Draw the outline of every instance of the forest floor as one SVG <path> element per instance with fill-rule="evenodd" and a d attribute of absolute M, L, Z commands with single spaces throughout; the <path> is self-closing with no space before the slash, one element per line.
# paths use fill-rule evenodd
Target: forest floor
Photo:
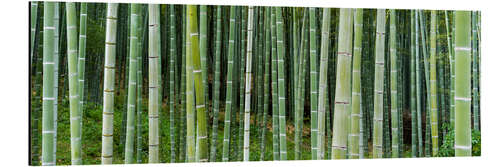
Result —
<path fill-rule="evenodd" d="M 83 111 L 82 146 L 82 156 L 84 164 L 101 164 L 101 143 L 102 121 L 102 105 L 86 104 Z M 64 99 L 59 105 L 58 109 L 57 140 L 57 165 L 71 165 L 70 125 L 68 100 Z M 124 139 L 125 131 L 122 131 L 122 114 L 126 113 L 125 106 L 122 98 L 117 97 L 115 103 L 115 107 L 113 124 L 114 128 L 113 151 L 114 153 L 113 164 L 124 164 L 124 143 Z M 164 117 L 160 122 L 160 163 L 170 163 L 170 135 L 168 106 L 163 105 L 160 117 Z M 259 161 L 261 152 L 261 135 L 262 131 L 255 124 L 255 115 L 252 115 L 250 135 L 250 161 Z M 143 104 L 142 124 L 144 125 L 142 131 L 142 162 L 147 164 L 148 148 L 147 104 Z M 267 120 L 265 140 L 264 159 L 266 161 L 272 160 L 273 156 L 272 139 L 272 116 L 268 115 Z M 311 159 L 310 138 L 310 129 L 307 121 L 305 121 L 302 140 L 302 160 Z M 287 121 L 287 145 L 288 159 L 291 160 L 295 159 L 294 129 L 293 121 Z M 221 161 L 222 151 L 224 112 L 219 112 L 219 119 L 217 149 L 217 162 Z M 230 154 L 230 161 L 242 160 L 242 155 L 242 151 L 236 152 L 240 149 L 236 147 L 231 147 Z M 401 157 L 411 157 L 411 151 L 408 144 L 403 144 Z M 238 145 L 232 141 L 237 142 L 238 128 L 232 128 L 231 146 Z M 365 152 L 365 158 L 371 157 L 372 143 L 367 143 L 368 148 Z M 208 127 L 209 137 L 211 144 L 212 126 L 210 119 Z M 331 150 L 327 150 L 325 157 L 331 157 Z M 41 129 L 41 121 L 39 121 L 39 126 Z"/>

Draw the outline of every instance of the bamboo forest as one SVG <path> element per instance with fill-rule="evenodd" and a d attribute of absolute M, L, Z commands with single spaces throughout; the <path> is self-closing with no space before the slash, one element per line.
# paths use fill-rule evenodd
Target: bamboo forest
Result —
<path fill-rule="evenodd" d="M 31 165 L 66 165 L 256 161 L 352 159 L 481 156 L 480 72 L 481 62 L 481 11 L 428 10 L 424 9 L 389 9 L 257 6 L 238 6 L 56 2 L 32 2 L 30 4 L 30 43 L 29 47 L 30 73 L 30 145 L 29 160 Z"/>

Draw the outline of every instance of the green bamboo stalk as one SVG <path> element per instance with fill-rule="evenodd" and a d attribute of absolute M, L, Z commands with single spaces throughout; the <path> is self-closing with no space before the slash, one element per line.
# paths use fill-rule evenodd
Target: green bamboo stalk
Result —
<path fill-rule="evenodd" d="M 58 84 L 59 56 L 59 3 L 56 2 L 54 5 L 54 58 L 54 96 L 55 100 L 54 101 L 54 132 L 55 130 L 54 137 L 54 145 L 53 143 L 54 151 L 54 164 L 56 164 L 57 155 L 56 157 L 57 149 L 57 132 L 58 104 Z"/>
<path fill-rule="evenodd" d="M 478 78 L 479 74 L 478 65 L 478 46 L 479 48 L 478 41 L 478 27 L 477 23 L 478 17 L 477 11 L 473 11 L 472 14 L 472 29 L 472 77 L 472 91 L 473 99 L 472 103 L 473 107 L 473 129 L 479 131 L 479 96 L 478 97 L 479 91 L 479 82 Z"/>
<path fill-rule="evenodd" d="M 412 118 L 411 125 L 412 128 L 411 133 L 411 143 L 412 157 L 416 157 L 418 152 L 417 147 L 417 139 L 416 135 L 417 131 L 416 124 L 416 90 L 415 61 L 415 31 L 415 11 L 412 10 L 411 13 L 411 59 L 410 57 L 411 65 L 410 69 L 411 73 L 411 96 L 411 120 Z"/>
<path fill-rule="evenodd" d="M 295 98 L 296 101 L 295 106 L 295 111 L 296 109 L 295 115 L 296 127 L 297 129 L 295 133 L 294 144 L 295 142 L 295 160 L 301 160 L 302 151 L 301 146 L 302 148 L 302 136 L 303 118 L 305 87 L 305 73 L 307 72 L 306 65 L 306 57 L 307 53 L 305 53 L 306 49 L 306 44 L 308 47 L 308 40 L 309 40 L 307 32 L 307 23 L 308 19 L 306 19 L 308 11 L 304 9 L 303 15 L 301 33 L 301 40 L 299 53 L 298 72 L 298 81 L 297 90 Z"/>
<path fill-rule="evenodd" d="M 186 121 L 184 121 L 186 118 L 186 64 L 186 36 L 185 38 L 186 32 L 186 10 L 186 5 L 182 6 L 182 17 L 181 26 L 182 32 L 180 36 L 181 36 L 182 43 L 181 60 L 181 67 L 180 94 L 180 98 L 181 107 L 180 105 L 181 111 L 180 110 L 181 116 L 180 121 L 181 119 L 180 137 L 179 135 L 180 144 L 179 148 L 180 162 L 185 162 L 186 160 L 186 137 L 185 139 L 186 131 Z"/>
<path fill-rule="evenodd" d="M 202 72 L 203 72 L 201 60 L 200 49 L 198 38 L 197 10 L 195 5 L 188 5 L 187 12 L 189 22 L 188 23 L 189 36 L 190 48 L 190 54 L 187 55 L 188 62 L 191 61 L 193 68 L 193 72 L 194 86 L 196 94 L 196 98 L 197 122 L 198 129 L 197 134 L 198 147 L 197 156 L 199 158 L 199 162 L 208 162 L 208 151 L 207 124 L 206 117 L 204 88 L 203 83 Z M 206 10 L 200 12 L 205 12 L 206 16 Z M 201 46 L 202 49 L 205 46 Z"/>
<path fill-rule="evenodd" d="M 43 75 L 43 99 L 42 108 L 43 106 L 42 115 L 42 165 L 45 166 L 55 165 L 54 148 L 54 132 L 55 134 L 54 125 L 54 108 L 53 110 L 55 98 L 53 89 L 54 75 L 54 28 L 54 2 L 44 2 L 44 19 L 43 27 L 44 31 L 43 35 L 43 73 L 46 75 Z"/>
<path fill-rule="evenodd" d="M 448 49 L 450 61 L 450 71 L 451 75 L 450 84 L 450 94 L 451 92 L 450 99 L 450 122 L 451 128 L 455 126 L 455 75 L 456 72 L 455 67 L 455 49 L 454 51 L 455 43 L 455 16 L 455 12 L 452 12 L 452 16 L 454 16 L 452 22 L 452 29 L 451 33 L 448 32 L 448 15 L 446 11 L 445 10 L 446 17 L 445 17 L 447 28 L 447 34 L 452 34 L 450 39 L 450 35 L 447 35 Z"/>
<path fill-rule="evenodd" d="M 207 60 L 207 55 L 208 49 L 207 45 L 208 21 L 207 10 L 207 6 L 205 5 L 200 5 L 199 8 L 200 12 L 199 20 L 200 18 L 199 42 L 200 56 L 201 60 L 202 78 L 202 82 L 204 93 L 203 91 L 204 99 L 207 101 L 203 103 L 206 103 L 208 106 L 208 89 L 209 91 L 208 84 L 208 76 L 207 71 L 208 73 Z M 208 114 L 209 112 L 210 114 L 209 108 L 206 108 Z"/>
<path fill-rule="evenodd" d="M 217 6 L 217 11 L 216 36 L 215 57 L 213 61 L 215 62 L 215 69 L 213 95 L 213 101 L 214 105 L 213 110 L 213 116 L 212 135 L 212 139 L 210 153 L 210 162 L 216 162 L 217 145 L 218 133 L 218 121 L 220 104 L 219 97 L 221 93 L 220 94 L 221 83 L 220 85 L 221 61 L 221 40 L 222 32 L 221 34 L 222 22 L 222 11 L 221 6 Z"/>
<path fill-rule="evenodd" d="M 116 30 L 117 20 L 118 4 L 113 3 L 109 3 L 107 7 L 106 28 L 105 51 L 105 62 L 103 94 L 103 118 L 102 141 L 102 149 L 101 158 L 102 164 L 112 164 L 113 148 L 113 115 L 114 111 L 115 77 L 115 70 L 116 38 Z"/>
<path fill-rule="evenodd" d="M 138 51 L 138 25 L 139 4 L 131 4 L 131 14 L 130 19 L 131 17 L 130 32 L 130 42 L 129 63 L 128 92 L 127 99 L 128 97 L 127 112 L 127 130 L 126 134 L 125 155 L 125 164 L 133 163 L 135 130 L 135 125 L 136 97 L 137 89 L 136 91 L 137 85 L 137 59 L 136 59 Z"/>
<path fill-rule="evenodd" d="M 262 129 L 263 125 L 265 124 L 263 118 L 264 113 L 263 112 L 263 104 L 264 100 L 263 95 L 263 76 L 264 78 L 263 72 L 264 74 L 263 63 L 264 55 L 263 42 L 265 41 L 264 36 L 264 27 L 263 29 L 264 23 L 264 11 L 262 7 L 259 7 L 256 13 L 258 17 L 256 21 L 256 30 L 257 30 L 256 34 L 258 37 L 255 46 L 256 52 L 255 67 L 255 90 L 256 94 L 254 98 L 256 98 L 257 108 L 256 107 L 257 114 L 257 129 Z M 262 133 L 257 133 L 257 139 L 261 141 L 262 139 Z M 261 153 L 264 150 L 260 150 Z"/>
<path fill-rule="evenodd" d="M 177 34 L 175 26 L 176 21 L 175 16 L 175 6 L 173 5 L 169 5 L 170 13 L 169 12 L 170 30 L 170 43 L 169 47 L 170 47 L 169 51 L 170 55 L 169 56 L 170 62 L 169 66 L 170 70 L 169 78 L 170 90 L 169 94 L 170 94 L 169 100 L 170 106 L 170 144 L 171 146 L 170 151 L 171 149 L 170 155 L 171 153 L 170 161 L 171 163 L 176 162 L 176 146 L 175 142 L 176 137 L 175 135 L 176 119 L 174 118 L 176 114 L 175 115 L 176 112 L 174 108 L 175 107 L 174 103 L 175 103 L 177 98 L 174 89 L 175 83 L 174 79 L 175 80 L 174 76 L 177 71 L 174 67 L 177 62 L 174 57 L 177 57 L 177 44 L 176 46 L 177 41 L 176 34 Z"/>
<path fill-rule="evenodd" d="M 239 66 L 241 76 L 240 74 L 239 79 L 240 77 L 239 84 L 240 88 L 239 89 L 239 98 L 240 96 L 239 103 L 239 118 L 238 141 L 238 150 L 242 151 L 243 149 L 244 131 L 244 121 L 240 121 L 242 120 L 244 116 L 244 112 L 245 86 L 243 83 L 245 83 L 245 75 L 243 75 L 245 72 L 245 59 L 246 49 L 247 40 L 246 35 L 247 37 L 247 17 L 248 13 L 247 8 L 243 7 L 242 7 L 240 11 L 241 13 L 242 23 L 240 27 L 241 44 L 239 56 L 241 57 L 240 60 L 240 68 Z M 237 160 L 243 160 L 243 154 L 238 152 L 238 156 Z"/>
<path fill-rule="evenodd" d="M 78 165 L 82 164 L 81 153 L 81 116 L 82 116 L 79 112 L 78 78 L 77 63 L 78 57 L 77 53 L 78 51 L 77 45 L 76 14 L 75 3 L 66 3 L 67 23 L 67 42 L 68 52 L 67 50 L 68 58 L 68 66 L 70 102 L 70 114 L 71 122 L 70 120 L 71 132 L 71 157 L 72 165 Z"/>
<path fill-rule="evenodd" d="M 276 18 L 277 40 L 277 45 L 278 67 L 278 82 L 279 104 L 279 137 L 280 141 L 279 146 L 280 144 L 280 160 L 287 160 L 286 124 L 285 101 L 286 101 L 285 92 L 285 80 L 284 82 L 285 74 L 284 57 L 285 55 L 284 50 L 285 52 L 284 39 L 284 29 L 283 25 L 284 23 L 282 15 L 282 8 L 277 6 L 276 11 Z"/>
<path fill-rule="evenodd" d="M 436 16 L 437 11 L 433 10 L 432 12 L 431 10 L 430 41 L 430 82 L 431 98 L 430 96 L 431 104 L 431 111 L 430 118 L 431 122 L 432 144 L 432 156 L 437 156 L 438 150 L 438 123 L 437 125 L 438 119 L 437 98 L 436 69 L 436 45 L 437 41 L 436 36 L 436 30 L 437 26 L 436 23 L 437 19 Z"/>
<path fill-rule="evenodd" d="M 37 49 L 39 38 L 36 37 L 39 31 L 37 31 L 40 23 L 39 24 L 38 6 L 39 2 L 30 2 L 31 6 L 30 31 L 31 31 L 30 38 L 30 65 L 34 71 L 29 75 L 35 74 L 36 77 L 32 77 L 36 81 L 34 85 L 34 89 L 37 93 L 34 96 L 32 100 L 32 106 L 33 110 L 31 110 L 31 115 L 32 119 L 31 126 L 32 130 L 30 131 L 31 135 L 31 146 L 32 146 L 30 154 L 31 165 L 40 165 L 39 148 L 39 130 L 38 126 L 40 117 L 38 113 L 39 113 L 39 109 L 41 105 L 39 105 L 40 97 L 40 84 L 38 78 L 42 76 L 37 74 L 40 68 L 38 65 L 39 55 L 34 59 L 35 50 Z M 53 103 L 57 103 L 57 99 L 56 101 Z"/>
<path fill-rule="evenodd" d="M 136 158 L 136 162 L 138 163 L 142 163 L 142 155 L 143 147 L 142 149 L 143 144 L 142 139 L 143 134 L 142 111 L 143 113 L 142 105 L 142 101 L 143 77 L 142 73 L 143 67 L 143 58 L 142 60 L 143 52 L 143 45 L 146 34 L 145 33 L 145 19 L 143 19 L 145 11 L 143 5 L 139 5 L 139 9 L 138 28 L 138 33 L 140 33 L 139 37 L 138 38 L 137 60 L 137 91 L 136 89 L 137 94 L 136 107 L 137 111 L 136 122 L 137 145 L 136 150 L 137 151 Z"/>
<path fill-rule="evenodd" d="M 192 22 L 190 14 L 190 7 L 186 5 L 186 29 L 185 33 L 186 45 L 186 77 L 186 124 L 187 122 L 186 130 L 187 128 L 186 135 L 186 162 L 196 162 L 196 154 L 195 150 L 196 144 L 196 132 L 195 125 L 196 127 L 195 118 L 195 109 L 193 108 L 195 105 L 195 99 L 193 90 L 194 86 L 193 67 L 193 60 L 191 52 L 192 42 L 190 37 L 191 31 L 191 26 Z"/>
<path fill-rule="evenodd" d="M 243 161 L 249 161 L 249 149 L 250 139 L 249 141 L 250 133 L 250 104 L 251 96 L 250 92 L 251 92 L 252 70 L 252 57 L 253 53 L 252 53 L 253 27 L 253 6 L 249 6 L 248 9 L 248 22 L 247 33 L 248 31 L 247 38 L 247 46 L 246 63 L 245 92 L 245 105 L 244 128 L 244 144 Z"/>
<path fill-rule="evenodd" d="M 455 15 L 455 44 L 454 49 L 456 56 L 455 68 L 456 72 L 455 89 L 455 102 L 456 106 L 455 119 L 455 156 L 471 156 L 471 121 L 470 117 L 471 113 L 471 71 L 470 67 L 471 61 L 471 11 L 457 11 Z"/>
<path fill-rule="evenodd" d="M 424 151 L 425 157 L 430 157 L 431 151 L 429 148 L 431 147 L 431 141 L 430 143 L 431 138 L 430 127 L 430 120 L 431 104 L 430 95 L 431 97 L 430 84 L 430 75 L 428 55 L 427 36 L 426 29 L 424 25 L 426 25 L 425 18 L 425 16 L 421 10 L 418 11 L 420 17 L 419 18 L 419 23 L 422 43 L 421 43 L 424 68 L 424 72 L 426 93 L 423 97 L 425 100 L 424 104 L 425 108 L 425 133 L 424 146 L 425 150 Z"/>
<path fill-rule="evenodd" d="M 311 148 L 312 160 L 318 160 L 318 119 L 317 111 L 318 101 L 318 94 L 317 96 L 318 91 L 317 66 L 316 67 L 317 62 L 316 41 L 317 43 L 316 34 L 316 8 L 309 8 L 310 32 L 310 71 L 309 69 L 310 75 L 310 108 L 311 112 L 310 116 L 311 124 Z"/>
<path fill-rule="evenodd" d="M 383 137 L 382 131 L 383 125 L 382 127 L 383 119 L 383 95 L 384 91 L 383 87 L 384 75 L 384 59 L 385 47 L 384 49 L 385 41 L 384 43 L 385 37 L 385 9 L 377 9 L 377 21 L 376 38 L 375 71 L 374 94 L 375 92 L 374 101 L 375 105 L 374 109 L 373 128 L 374 126 L 373 139 L 373 158 L 382 158 L 382 150 L 383 146 L 382 143 Z"/>
<path fill-rule="evenodd" d="M 270 45 L 271 39 L 271 34 L 270 30 L 271 18 L 270 20 L 271 14 L 271 8 L 267 7 L 265 9 L 265 46 L 264 50 L 265 54 L 265 57 L 263 61 L 264 63 L 264 85 L 263 83 L 264 89 L 264 97 L 263 99 L 264 103 L 263 105 L 264 109 L 263 120 L 264 124 L 262 128 L 261 129 L 262 133 L 260 150 L 261 150 L 260 158 L 261 162 L 265 160 L 266 139 L 267 127 L 267 116 L 269 112 L 269 94 L 270 82 L 269 84 L 270 78 L 269 74 L 270 72 L 270 57 L 271 51 L 270 53 L 271 43 Z"/>
<path fill-rule="evenodd" d="M 231 114 L 231 110 L 232 100 L 233 98 L 232 91 L 233 71 L 236 71 L 232 68 L 234 67 L 233 62 L 235 44 L 234 43 L 236 33 L 235 30 L 235 7 L 231 5 L 230 14 L 230 26 L 229 45 L 227 53 L 228 53 L 228 57 L 227 60 L 228 60 L 226 77 L 226 101 L 225 110 L 224 135 L 223 148 L 222 161 L 225 162 L 229 161 L 229 147 L 230 136 Z"/>
<path fill-rule="evenodd" d="M 82 124 L 83 108 L 83 104 L 84 84 L 85 68 L 86 46 L 87 24 L 87 3 L 81 3 L 80 6 L 80 22 L 79 39 L 78 46 L 79 44 L 78 53 L 78 60 L 77 64 L 78 76 L 78 80 L 79 102 L 78 107 L 80 118 L 80 137 L 81 139 L 83 123 Z"/>
<path fill-rule="evenodd" d="M 354 46 L 353 55 L 352 78 L 352 101 L 351 122 L 350 120 L 351 127 L 349 133 L 348 143 L 349 151 L 349 159 L 356 159 L 360 158 L 360 154 L 362 149 L 362 134 L 360 134 L 360 129 L 362 128 L 361 109 L 361 75 L 362 43 L 363 21 L 363 9 L 355 9 L 354 18 Z"/>
<path fill-rule="evenodd" d="M 160 73 L 159 68 L 160 45 L 160 26 L 159 5 L 155 4 L 148 4 L 149 16 L 149 49 L 149 61 L 148 68 L 149 78 L 149 95 L 148 110 L 149 132 L 149 149 L 148 163 L 159 163 L 159 131 L 158 127 L 159 113 L 159 98 L 159 77 L 158 73 Z"/>
<path fill-rule="evenodd" d="M 272 57 L 271 55 L 272 63 L 272 80 L 271 78 L 272 86 L 272 99 L 273 107 L 272 111 L 273 119 L 272 123 L 273 131 L 272 130 L 273 138 L 273 160 L 278 160 L 280 159 L 279 148 L 279 127 L 278 110 L 279 106 L 278 99 L 278 76 L 277 49 L 276 44 L 277 37 L 276 32 L 277 34 L 276 25 L 276 14 L 275 12 L 276 8 L 272 6 L 271 19 L 271 30 L 272 42 L 271 47 L 272 45 Z"/>
<path fill-rule="evenodd" d="M 392 139 L 391 144 L 392 142 L 392 150 L 391 150 L 393 159 L 399 157 L 399 125 L 398 117 L 399 111 L 397 106 L 398 100 L 398 92 L 397 87 L 398 83 L 397 79 L 398 77 L 397 62 L 397 57 L 396 36 L 396 12 L 393 8 L 390 11 L 390 37 L 389 35 L 390 41 L 390 67 L 391 69 L 390 74 L 391 104 L 391 121 Z"/>
<path fill-rule="evenodd" d="M 352 9 L 340 9 L 339 27 L 339 31 L 337 61 L 337 75 L 336 81 L 334 119 L 333 131 L 332 144 L 332 159 L 341 159 L 346 158 L 347 149 L 348 129 L 348 112 L 349 101 L 351 93 L 351 89 L 348 89 L 351 79 L 349 74 L 347 74 L 351 72 L 351 62 L 352 52 L 349 48 L 349 45 L 352 41 L 349 40 L 351 35 L 349 28 L 352 27 L 352 23 L 351 19 L 353 18 Z M 322 92 L 320 89 L 320 93 Z"/>
<path fill-rule="evenodd" d="M 359 127 L 359 158 L 364 159 L 365 148 L 367 145 L 367 136 L 369 129 L 367 129 L 367 119 L 368 121 L 367 114 L 365 114 L 365 109 L 368 107 L 363 106 L 363 98 L 362 94 L 364 94 L 367 86 L 368 86 L 367 82 L 362 82 L 364 78 L 362 76 L 363 72 L 367 69 L 365 64 L 364 68 L 360 68 L 360 73 L 359 80 L 360 84 L 359 107 L 360 120 Z M 362 45 L 363 47 L 363 33 L 362 29 L 364 25 L 362 17 L 364 11 L 360 9 L 357 9 L 356 17 L 355 18 L 361 17 L 361 20 L 357 21 L 355 20 L 354 26 L 355 28 L 355 38 L 354 36 L 355 41 L 354 56 L 353 58 L 355 59 L 357 54 L 360 54 L 360 60 L 363 60 L 363 55 L 366 50 L 367 49 L 363 50 Z M 358 38 L 361 43 L 360 53 L 356 53 L 358 52 L 356 48 L 356 42 Z M 358 60 L 353 60 L 353 69 L 357 68 L 354 63 Z M 355 102 L 353 97 L 353 108 L 354 110 Z M 362 67 L 364 65 L 363 61 L 360 61 Z M 355 91 L 354 88 L 354 78 L 353 81 L 353 92 Z M 358 26 L 361 31 L 362 32 L 358 32 Z M 353 78 L 357 77 L 353 73 Z M 363 97 L 368 98 L 366 95 Z M 361 86 L 365 86 L 364 88 Z M 368 38 L 369 40 L 369 35 Z"/>
<path fill-rule="evenodd" d="M 417 137 L 418 141 L 417 154 L 420 158 L 424 155 L 423 154 L 422 139 L 423 141 L 422 134 L 422 129 L 421 124 L 422 126 L 421 115 L 422 110 L 421 107 L 422 107 L 421 102 L 421 87 L 420 82 L 421 84 L 420 67 L 420 56 L 419 51 L 420 47 L 419 40 L 419 33 L 417 32 L 420 32 L 419 27 L 418 16 L 419 18 L 419 12 L 415 10 L 415 16 L 414 14 L 415 22 L 415 52 L 415 59 L 416 67 L 415 65 L 416 79 L 416 90 L 415 88 L 416 94 L 416 107 L 417 127 Z"/>
<path fill-rule="evenodd" d="M 318 132 L 319 130 L 318 137 L 318 159 L 324 159 L 324 155 L 325 149 L 324 145 L 325 141 L 325 114 L 327 99 L 327 80 L 328 58 L 329 32 L 330 28 L 330 8 L 323 8 L 323 14 L 321 40 L 321 47 L 320 68 L 319 79 L 318 112 Z M 346 16 L 349 17 L 350 15 Z"/>

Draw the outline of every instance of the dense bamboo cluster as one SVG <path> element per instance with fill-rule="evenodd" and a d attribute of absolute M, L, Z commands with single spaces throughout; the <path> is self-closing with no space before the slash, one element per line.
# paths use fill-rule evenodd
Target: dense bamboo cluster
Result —
<path fill-rule="evenodd" d="M 476 148 L 473 135 L 480 131 L 480 73 L 481 13 L 477 11 L 445 11 L 292 7 L 233 6 L 143 4 L 32 2 L 30 6 L 30 54 L 32 90 L 31 125 L 31 165 L 147 163 L 344 159 L 455 156 L 472 156 Z M 453 154 L 447 154 L 446 149 L 451 149 Z"/>

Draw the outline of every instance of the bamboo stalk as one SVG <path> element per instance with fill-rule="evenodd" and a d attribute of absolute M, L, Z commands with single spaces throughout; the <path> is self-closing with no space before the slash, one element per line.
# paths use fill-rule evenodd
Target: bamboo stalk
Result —
<path fill-rule="evenodd" d="M 87 3 L 81 3 L 80 8 L 80 22 L 79 39 L 78 46 L 79 44 L 78 53 L 78 63 L 77 61 L 78 79 L 79 103 L 78 107 L 80 118 L 83 116 L 83 110 L 84 104 L 83 100 L 84 90 L 85 67 L 86 47 L 87 23 Z M 82 126 L 83 128 L 82 119 L 80 119 L 80 132 L 82 132 Z M 80 133 L 80 139 L 82 134 L 83 133 Z"/>
<path fill-rule="evenodd" d="M 158 127 L 159 117 L 159 98 L 159 74 L 160 72 L 158 66 L 159 66 L 160 46 L 160 41 L 159 34 L 160 28 L 159 5 L 155 4 L 148 4 L 149 16 L 149 65 L 148 63 L 149 69 L 149 99 L 148 107 L 149 133 L 149 152 L 148 163 L 159 163 L 159 131 Z"/>
<path fill-rule="evenodd" d="M 42 165 L 45 166 L 55 165 L 54 148 L 53 143 L 54 145 L 54 108 L 53 110 L 55 100 L 53 88 L 54 76 L 54 33 L 54 2 L 44 2 L 44 8 L 43 31 L 44 29 L 43 38 L 43 73 L 46 75 L 43 75 L 43 80 L 42 117 Z"/>
<path fill-rule="evenodd" d="M 170 70 L 169 78 L 170 86 L 169 85 L 170 90 L 169 94 L 170 94 L 169 100 L 170 106 L 170 146 L 171 144 L 170 152 L 171 156 L 170 157 L 170 163 L 176 162 L 176 140 L 176 131 L 175 129 L 177 120 L 175 119 L 176 111 L 174 103 L 175 103 L 178 97 L 175 93 L 174 87 L 176 86 L 175 81 L 175 73 L 179 71 L 175 68 L 175 64 L 179 62 L 176 61 L 177 53 L 177 36 L 176 29 L 175 24 L 176 26 L 175 5 L 169 5 L 169 9 L 170 9 L 169 13 L 170 29 L 170 43 L 169 47 L 170 47 L 169 51 L 170 55 L 169 56 L 170 62 L 169 66 Z"/>
<path fill-rule="evenodd" d="M 278 160 L 280 159 L 279 148 L 279 127 L 278 110 L 279 106 L 278 97 L 278 78 L 277 47 L 276 48 L 277 42 L 276 43 L 277 38 L 277 34 L 276 36 L 277 31 L 276 26 L 276 8 L 272 7 L 271 17 L 271 21 L 272 51 L 272 57 L 271 55 L 272 63 L 272 80 L 271 78 L 272 86 L 272 97 L 273 107 L 272 111 L 273 119 L 272 123 L 273 125 L 273 132 L 272 130 L 273 138 L 273 160 Z"/>
<path fill-rule="evenodd" d="M 251 92 L 252 68 L 252 48 L 253 24 L 253 6 L 249 6 L 248 9 L 248 23 L 247 33 L 248 31 L 247 38 L 247 47 L 246 64 L 245 91 L 245 106 L 244 127 L 244 144 L 243 161 L 249 161 L 249 146 L 250 140 L 249 142 L 250 132 L 250 101 L 251 97 L 250 90 Z"/>
<path fill-rule="evenodd" d="M 270 76 L 269 77 L 270 69 L 270 57 L 271 51 L 270 53 L 271 43 L 270 45 L 271 39 L 271 34 L 270 30 L 271 18 L 270 20 L 271 14 L 271 8 L 267 7 L 265 9 L 265 46 L 264 50 L 265 56 L 263 60 L 264 68 L 264 79 L 263 86 L 264 86 L 263 90 L 264 96 L 263 100 L 264 102 L 263 106 L 264 108 L 263 121 L 263 125 L 261 129 L 261 144 L 260 149 L 261 153 L 260 156 L 260 160 L 263 161 L 265 160 L 266 141 L 267 125 L 267 116 L 269 112 L 269 100 Z"/>
<path fill-rule="evenodd" d="M 298 72 L 298 83 L 297 87 L 298 87 L 295 98 L 296 102 L 295 107 L 296 112 L 295 113 L 296 129 L 294 141 L 295 143 L 295 160 L 300 160 L 302 155 L 302 146 L 303 120 L 304 101 L 305 97 L 305 74 L 307 71 L 306 67 L 307 56 L 306 58 L 307 53 L 304 53 L 308 50 L 305 48 L 309 45 L 308 26 L 308 21 L 307 17 L 308 11 L 304 9 L 303 15 L 301 33 L 301 40 L 299 53 Z"/>
<path fill-rule="evenodd" d="M 362 150 L 362 134 L 360 134 L 360 128 L 362 128 L 362 122 L 361 115 L 362 110 L 361 106 L 361 76 L 362 42 L 363 20 L 363 9 L 355 9 L 354 18 L 354 46 L 353 55 L 352 78 L 352 101 L 351 122 L 351 128 L 349 132 L 348 144 L 349 150 L 349 159 L 356 159 L 360 158 Z"/>
<path fill-rule="evenodd" d="M 471 61 L 471 11 L 457 11 L 455 19 L 455 44 L 454 49 L 456 56 L 455 68 L 456 72 L 455 89 L 455 98 L 454 98 L 456 106 L 455 119 L 455 156 L 471 156 L 472 145 L 471 144 L 471 105 L 471 71 L 470 67 Z"/>
<path fill-rule="evenodd" d="M 310 30 L 310 87 L 310 108 L 311 112 L 310 116 L 311 124 L 311 148 L 312 160 L 318 160 L 318 119 L 317 111 L 318 101 L 318 97 L 317 92 L 318 94 L 317 71 L 317 58 L 316 47 L 317 49 L 316 42 L 317 42 L 316 35 L 316 8 L 309 8 Z"/>
<path fill-rule="evenodd" d="M 430 119 L 431 123 L 432 143 L 432 156 L 437 156 L 438 150 L 438 119 L 437 98 L 436 69 L 436 58 L 437 54 L 436 49 L 436 45 L 437 41 L 436 36 L 436 30 L 437 26 L 436 23 L 437 19 L 436 16 L 437 11 L 433 10 L 432 12 L 431 10 L 431 17 L 430 40 L 430 82 L 431 98 L 430 96 L 431 104 L 431 110 Z"/>
<path fill-rule="evenodd" d="M 391 104 L 391 120 L 392 142 L 391 140 L 392 146 L 392 157 L 395 158 L 399 157 L 399 127 L 398 122 L 399 124 L 398 117 L 399 111 L 397 107 L 398 99 L 398 94 L 397 85 L 399 84 L 397 80 L 398 75 L 397 66 L 397 56 L 396 37 L 396 12 L 393 8 L 390 11 L 390 37 L 389 35 L 390 41 L 390 67 L 391 69 L 390 74 Z"/>
<path fill-rule="evenodd" d="M 320 70 L 319 77 L 318 112 L 318 155 L 318 159 L 324 159 L 324 155 L 325 149 L 324 145 L 325 141 L 325 114 L 327 99 L 327 80 L 328 58 L 329 32 L 330 30 L 330 8 L 323 8 L 323 14 L 321 40 Z M 350 15 L 350 10 L 349 13 Z"/>
<path fill-rule="evenodd" d="M 230 29 L 228 53 L 228 60 L 226 78 L 227 76 L 226 83 L 226 101 L 225 108 L 224 113 L 225 111 L 224 133 L 223 148 L 222 161 L 225 162 L 229 161 L 229 146 L 230 136 L 231 114 L 231 109 L 233 96 L 232 93 L 233 71 L 235 71 L 233 68 L 233 59 L 235 52 L 234 54 L 235 48 L 234 50 L 235 30 L 235 7 L 231 5 L 230 14 Z"/>
<path fill-rule="evenodd" d="M 133 163 L 134 147 L 134 143 L 136 106 L 137 82 L 137 59 L 136 59 L 138 51 L 138 25 L 139 4 L 131 4 L 131 13 L 130 20 L 131 18 L 130 31 L 131 36 L 130 41 L 129 64 L 128 90 L 127 118 L 127 127 L 125 149 L 125 163 L 128 164 Z"/>
<path fill-rule="evenodd" d="M 113 3 L 109 3 L 107 7 L 106 28 L 105 53 L 104 77 L 103 106 L 103 118 L 102 141 L 102 147 L 101 160 L 102 164 L 112 164 L 113 154 L 113 116 L 114 112 L 115 78 L 115 70 L 116 38 L 116 30 L 117 20 L 118 4 Z"/>
<path fill-rule="evenodd" d="M 286 99 L 285 94 L 285 82 L 284 78 L 285 72 L 284 60 L 285 52 L 284 54 L 285 49 L 284 42 L 284 29 L 283 25 L 284 23 L 282 13 L 282 7 L 277 7 L 276 10 L 276 18 L 277 40 L 277 45 L 278 67 L 278 82 L 279 104 L 279 134 L 280 144 L 279 142 L 280 148 L 280 160 L 287 160 L 286 129 L 286 118 L 285 103 Z"/>
<path fill-rule="evenodd" d="M 71 121 L 70 120 L 71 131 L 71 157 L 72 165 L 78 165 L 82 164 L 81 153 L 81 117 L 82 116 L 79 112 L 79 107 L 78 80 L 77 59 L 78 61 L 77 49 L 77 45 L 76 14 L 75 3 L 66 3 L 67 21 L 67 33 L 68 61 L 69 89 L 70 105 L 70 115 Z"/>
<path fill-rule="evenodd" d="M 54 149 L 54 164 L 56 164 L 57 155 L 56 157 L 57 149 L 57 135 L 58 105 L 58 82 L 59 76 L 58 78 L 59 64 L 59 28 L 60 30 L 59 23 L 59 7 L 60 5 L 57 1 L 54 5 L 54 28 L 55 26 L 54 33 L 54 84 L 54 99 L 55 97 L 54 104 L 54 132 L 55 130 L 54 137 L 54 145 L 53 143 Z M 83 5 L 82 7 L 82 13 L 83 11 Z M 86 11 L 86 6 L 85 9 Z"/>
<path fill-rule="evenodd" d="M 385 52 L 384 48 L 385 42 L 384 43 L 385 35 L 385 9 L 377 9 L 377 23 L 376 38 L 375 71 L 375 75 L 374 90 L 375 94 L 374 99 L 375 106 L 373 122 L 374 123 L 373 128 L 374 126 L 373 139 L 373 158 L 382 158 L 382 149 L 383 145 L 382 144 L 383 136 L 382 132 L 383 126 L 382 128 L 383 114 L 383 98 L 384 89 L 383 91 L 384 69 L 384 52 Z"/>

